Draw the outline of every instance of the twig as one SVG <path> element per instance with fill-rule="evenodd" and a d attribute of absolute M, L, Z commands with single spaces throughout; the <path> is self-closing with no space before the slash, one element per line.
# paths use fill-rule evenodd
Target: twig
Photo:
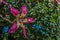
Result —
<path fill-rule="evenodd" d="M 9 23 L 13 23 L 13 22 L 6 18 L 4 18 L 0 13 L 0 17 L 4 20 L 8 21 Z"/>

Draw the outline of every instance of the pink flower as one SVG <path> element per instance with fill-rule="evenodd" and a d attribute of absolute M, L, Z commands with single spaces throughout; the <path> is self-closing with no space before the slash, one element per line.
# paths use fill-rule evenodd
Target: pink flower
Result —
<path fill-rule="evenodd" d="M 5 0 L 0 0 L 0 3 L 5 3 Z"/>
<path fill-rule="evenodd" d="M 9 33 L 13 33 L 18 29 L 17 24 L 15 21 L 12 26 L 9 30 Z"/>
<path fill-rule="evenodd" d="M 19 14 L 21 12 L 19 10 L 13 7 L 10 7 L 11 12 L 13 16 L 15 16 Z"/>
<path fill-rule="evenodd" d="M 8 3 L 4 0 L 0 0 L 0 2 L 6 5 L 8 5 Z"/>
<path fill-rule="evenodd" d="M 22 13 L 27 14 L 27 9 L 26 5 L 22 5 Z"/>
<path fill-rule="evenodd" d="M 60 4 L 60 0 L 56 0 L 58 4 Z"/>
<path fill-rule="evenodd" d="M 33 23 L 34 22 L 34 18 L 27 18 L 27 20 L 29 23 Z"/>
<path fill-rule="evenodd" d="M 1 2 L 5 2 L 5 0 L 0 0 Z"/>

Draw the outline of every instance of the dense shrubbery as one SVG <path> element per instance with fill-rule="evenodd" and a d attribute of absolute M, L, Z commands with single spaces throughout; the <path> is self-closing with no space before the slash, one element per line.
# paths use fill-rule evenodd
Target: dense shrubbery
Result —
<path fill-rule="evenodd" d="M 18 1 L 12 0 L 6 0 L 6 2 L 10 3 L 12 5 L 16 8 L 21 11 L 21 7 L 24 2 L 28 9 L 28 16 L 26 17 L 33 17 L 35 20 L 36 21 L 32 24 L 26 24 L 26 29 L 27 27 L 26 31 L 27 29 L 27 36 L 26 40 L 60 40 L 59 35 L 60 37 L 60 33 L 58 32 L 60 32 L 59 30 L 60 26 L 59 28 L 59 22 L 60 16 L 59 18 L 60 14 L 60 11 L 59 13 L 60 9 L 60 5 L 58 5 L 56 1 L 50 0 L 51 1 L 47 0 L 39 0 L 41 1 L 37 0 L 27 0 L 29 1 L 25 0 L 26 1 L 22 0 L 24 1 L 16 0 Z M 7 21 L 2 19 L 1 17 L 0 20 L 0 29 L 1 33 L 0 31 L 1 35 L 0 33 L 1 38 L 0 39 L 6 40 L 4 39 L 9 40 L 25 40 L 23 36 L 21 28 L 18 29 L 14 34 L 4 33 L 2 32 L 4 31 L 2 31 L 5 26 L 6 26 L 10 27 L 6 29 L 8 30 L 11 26 L 12 24 L 11 23 Z M 11 14 L 11 13 L 8 6 L 4 5 L 5 4 L 0 4 L 0 14 L 4 16 L 2 17 L 5 17 L 12 21 L 16 18 Z"/>

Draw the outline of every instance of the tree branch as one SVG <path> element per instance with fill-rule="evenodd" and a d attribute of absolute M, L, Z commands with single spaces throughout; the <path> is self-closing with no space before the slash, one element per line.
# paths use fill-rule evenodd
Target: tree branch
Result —
<path fill-rule="evenodd" d="M 13 22 L 6 18 L 4 18 L 0 13 L 0 17 L 4 20 L 8 21 L 9 23 L 13 23 Z"/>

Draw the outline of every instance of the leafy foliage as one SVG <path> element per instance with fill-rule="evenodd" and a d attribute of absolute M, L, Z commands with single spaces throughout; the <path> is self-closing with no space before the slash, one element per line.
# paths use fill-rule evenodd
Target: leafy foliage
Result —
<path fill-rule="evenodd" d="M 52 0 L 49 1 L 49 0 L 41 0 L 39 1 L 39 0 L 28 0 L 28 1 L 27 0 L 24 1 L 24 0 L 21 1 L 21 0 L 17 0 L 17 1 L 16 0 L 6 0 L 7 2 L 14 6 L 14 7 L 21 11 L 21 7 L 23 3 L 26 4 L 27 7 L 28 8 L 28 14 L 27 17 L 32 17 L 35 18 L 35 22 L 33 24 L 30 25 L 30 24 L 26 25 L 26 28 L 27 28 L 27 39 L 26 40 L 60 40 L 60 37 L 59 36 L 60 36 L 60 30 L 59 30 L 60 29 L 59 25 L 60 26 L 60 21 L 59 21 L 60 20 L 60 8 L 59 9 L 60 5 L 57 4 L 57 5 L 54 4 L 54 1 L 52 2 Z M 6 38 L 8 40 L 10 39 L 11 40 L 12 39 L 12 40 L 24 40 L 23 36 L 22 31 L 20 27 L 16 32 L 16 33 L 12 34 L 11 35 L 8 33 L 7 34 L 5 33 L 5 34 L 1 33 L 2 35 L 1 36 L 3 36 L 2 38 L 4 39 L 5 38 L 5 36 L 3 36 L 3 35 L 8 35 L 8 38 Z M 9 19 L 12 21 L 15 19 L 15 17 L 11 15 L 11 13 L 9 9 L 9 7 L 3 4 L 0 5 L 0 6 L 3 5 L 2 7 L 0 7 L 1 9 L 0 9 L 1 11 L 0 11 L 0 14 L 2 14 L 4 17 L 6 17 L 6 13 L 8 16 L 7 17 Z M 0 26 L 3 28 L 5 25 L 8 25 L 10 27 L 12 24 L 2 19 L 2 18 L 0 18 Z M 42 25 L 42 28 L 46 28 L 46 30 L 44 30 L 44 32 L 43 31 L 41 31 L 42 29 L 37 30 L 36 28 L 33 28 L 33 26 L 31 25 L 36 24 L 36 25 Z M 49 31 L 49 33 L 48 34 L 41 34 L 45 32 L 48 32 Z M 45 31 L 48 30 L 48 31 Z M 1 30 L 3 30 L 1 29 Z M 36 26 L 35 26 L 36 27 Z M 38 26 L 37 27 L 38 27 Z M 40 27 L 40 26 L 39 26 Z M 11 37 L 11 38 L 10 38 Z"/>

